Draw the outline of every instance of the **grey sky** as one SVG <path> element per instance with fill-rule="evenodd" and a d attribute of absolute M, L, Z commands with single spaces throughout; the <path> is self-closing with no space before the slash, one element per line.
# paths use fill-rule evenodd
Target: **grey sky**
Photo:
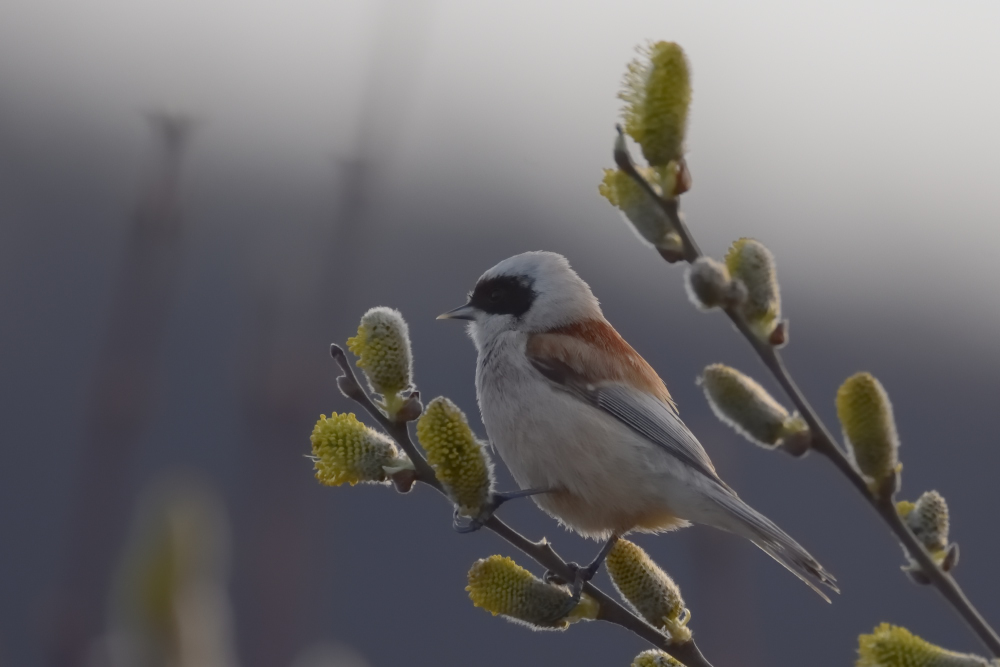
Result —
<path fill-rule="evenodd" d="M 608 164 L 619 80 L 635 45 L 651 38 L 680 41 L 693 63 L 695 95 L 689 146 L 696 187 L 684 203 L 708 250 L 719 254 L 733 237 L 747 233 L 764 239 L 801 284 L 832 289 L 849 280 L 877 281 L 879 294 L 920 301 L 926 294 L 969 301 L 969 285 L 989 285 L 1000 236 L 1000 200 L 997 196 L 1000 102 L 996 75 L 1000 59 L 1000 5 L 992 2 L 695 3 L 689 2 L 550 3 L 430 1 L 389 3 L 304 1 L 208 0 L 178 2 L 7 0 L 0 9 L 0 94 L 16 97 L 19 110 L 50 106 L 115 127 L 131 141 L 140 136 L 135 110 L 166 107 L 188 110 L 210 121 L 197 146 L 202 161 L 252 164 L 290 180 L 328 169 L 332 157 L 357 150 L 366 79 L 373 70 L 381 72 L 374 113 L 367 120 L 371 138 L 390 156 L 385 185 L 445 197 L 471 183 L 488 184 L 546 207 L 560 206 L 582 233 L 609 222 L 608 208 L 594 194 L 601 167 Z M 988 288 L 979 314 L 994 332 L 1000 327 L 1000 296 Z M 45 114 L 12 121 L 45 136 Z"/>

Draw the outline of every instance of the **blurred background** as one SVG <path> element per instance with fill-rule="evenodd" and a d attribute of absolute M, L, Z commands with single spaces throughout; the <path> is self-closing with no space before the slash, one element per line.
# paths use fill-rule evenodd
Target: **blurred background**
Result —
<path fill-rule="evenodd" d="M 637 43 L 665 38 L 684 45 L 693 66 L 694 98 L 688 144 L 695 188 L 682 199 L 688 222 L 705 250 L 719 257 L 735 237 L 755 236 L 775 251 L 792 331 L 786 362 L 822 415 L 834 425 L 833 393 L 847 374 L 866 369 L 879 376 L 894 401 L 902 442 L 904 498 L 935 488 L 948 498 L 963 559 L 955 574 L 986 618 L 1000 624 L 995 468 L 1000 462 L 993 416 L 1000 389 L 1000 292 L 994 285 L 999 232 L 1000 5 L 990 2 L 559 2 L 156 0 L 6 0 L 0 7 L 0 377 L 0 665 L 67 666 L 171 664 L 264 667 L 559 664 L 626 665 L 645 646 L 617 626 L 580 623 L 564 633 L 532 633 L 472 607 L 464 575 L 475 558 L 513 550 L 490 533 L 454 534 L 447 505 L 425 488 L 404 497 L 384 487 L 324 488 L 312 478 L 308 436 L 318 414 L 356 409 L 337 394 L 328 346 L 353 334 L 361 313 L 371 305 L 397 306 L 410 321 L 418 385 L 427 399 L 444 393 L 475 417 L 473 347 L 459 326 L 433 317 L 459 304 L 484 269 L 514 253 L 543 248 L 564 253 L 593 288 L 611 321 L 668 381 L 685 417 L 731 486 L 800 541 L 838 578 L 844 593 L 828 606 L 749 543 L 702 527 L 638 540 L 681 584 L 700 646 L 714 665 L 851 664 L 860 634 L 887 620 L 955 650 L 984 651 L 933 590 L 912 585 L 899 570 L 903 554 L 867 506 L 819 456 L 798 460 L 752 447 L 715 420 L 693 380 L 706 364 L 725 361 L 776 388 L 722 316 L 697 313 L 684 298 L 681 270 L 639 243 L 597 191 L 602 167 L 609 167 L 620 79 Z M 596 546 L 564 532 L 527 501 L 500 512 L 530 537 L 549 536 L 565 557 L 588 562 Z"/>

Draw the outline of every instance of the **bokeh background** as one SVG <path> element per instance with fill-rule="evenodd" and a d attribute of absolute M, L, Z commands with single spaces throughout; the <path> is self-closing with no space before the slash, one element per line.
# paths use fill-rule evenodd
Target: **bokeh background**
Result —
<path fill-rule="evenodd" d="M 474 416 L 474 350 L 459 326 L 433 317 L 459 303 L 482 271 L 510 254 L 533 249 L 562 251 L 591 284 L 612 323 L 666 377 L 684 416 L 732 486 L 811 550 L 839 579 L 844 593 L 828 606 L 752 545 L 706 528 L 637 539 L 682 585 L 704 653 L 717 665 L 851 664 L 858 634 L 888 620 L 953 649 L 983 650 L 932 589 L 914 586 L 899 571 L 901 551 L 862 501 L 819 456 L 798 460 L 754 448 L 716 422 L 694 382 L 702 366 L 722 360 L 773 384 L 722 316 L 697 313 L 684 298 L 681 273 L 638 242 L 595 190 L 610 155 L 621 75 L 636 45 L 655 38 L 681 42 L 692 61 L 695 94 L 688 145 L 695 185 L 682 204 L 702 247 L 718 257 L 737 236 L 756 236 L 776 253 L 791 332 L 787 363 L 822 415 L 834 424 L 833 395 L 842 378 L 860 369 L 875 372 L 893 398 L 903 444 L 904 497 L 935 487 L 948 498 L 963 559 L 956 575 L 985 616 L 1000 624 L 996 404 L 1000 391 L 1000 296 L 994 270 L 1000 240 L 999 5 L 991 2 L 560 2 L 156 0 L 6 0 L 0 7 L 0 578 L 0 665 L 98 666 L 121 654 L 122 637 L 156 607 L 171 557 L 196 575 L 186 637 L 205 635 L 189 665 L 328 666 L 571 664 L 627 665 L 643 644 L 614 625 L 575 625 L 567 633 L 532 633 L 472 607 L 462 587 L 473 559 L 512 549 L 490 534 L 454 535 L 448 506 L 424 488 L 404 497 L 384 487 L 323 488 L 312 479 L 307 435 L 320 412 L 355 409 L 337 394 L 327 345 L 351 336 L 362 312 L 373 304 L 399 307 L 411 323 L 418 384 L 427 398 L 445 393 Z M 524 502 L 505 507 L 501 514 L 531 537 L 549 536 L 564 556 L 586 562 L 595 550 Z"/>

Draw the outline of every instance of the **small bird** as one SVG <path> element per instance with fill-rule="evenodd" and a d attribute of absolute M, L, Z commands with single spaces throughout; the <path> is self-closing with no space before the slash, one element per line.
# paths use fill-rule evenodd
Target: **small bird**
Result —
<path fill-rule="evenodd" d="M 478 351 L 476 378 L 477 400 L 489 438 L 519 485 L 547 513 L 577 533 L 606 542 L 594 562 L 577 572 L 583 582 L 593 576 L 619 537 L 631 531 L 661 533 L 698 522 L 748 538 L 829 602 L 820 585 L 839 592 L 833 578 L 806 550 L 764 516 L 750 507 L 719 477 L 704 448 L 681 420 L 665 384 L 653 369 L 606 320 L 594 294 L 561 254 L 538 251 L 513 256 L 492 267 L 479 279 L 466 304 L 441 315 L 439 319 L 469 320 L 468 331 Z"/>

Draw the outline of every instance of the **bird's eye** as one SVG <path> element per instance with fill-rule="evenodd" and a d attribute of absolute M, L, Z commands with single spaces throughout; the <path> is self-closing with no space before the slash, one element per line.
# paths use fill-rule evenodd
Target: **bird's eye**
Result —
<path fill-rule="evenodd" d="M 491 292 L 490 297 L 490 302 L 497 302 L 501 300 L 505 295 L 505 291 L 501 289 L 496 289 Z"/>

